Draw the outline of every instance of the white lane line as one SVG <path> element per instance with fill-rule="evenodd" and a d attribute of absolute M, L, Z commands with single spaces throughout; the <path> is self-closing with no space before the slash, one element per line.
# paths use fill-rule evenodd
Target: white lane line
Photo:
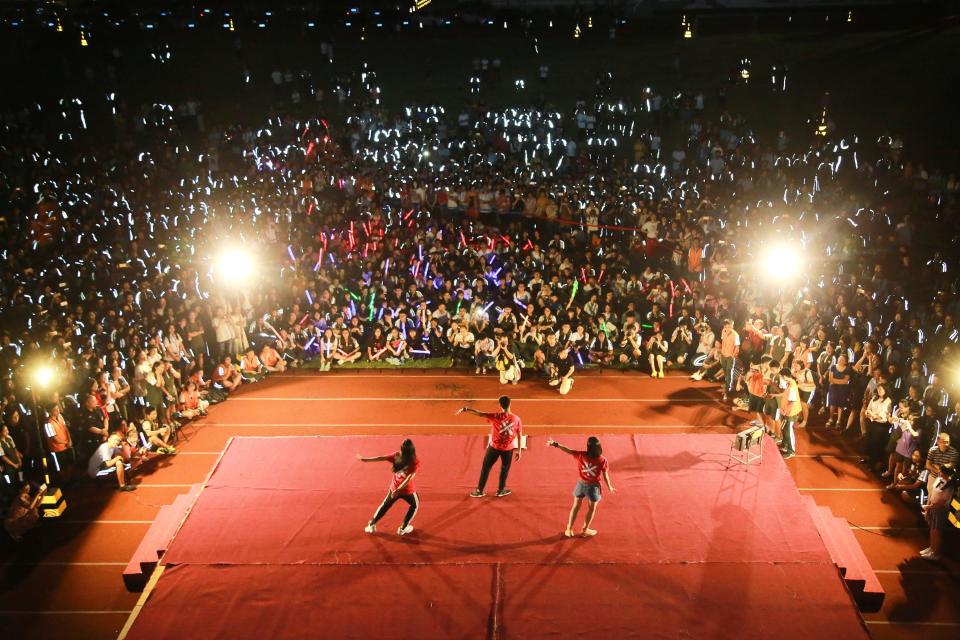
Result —
<path fill-rule="evenodd" d="M 943 569 L 929 568 L 931 569 L 875 569 L 872 571 L 876 574 L 914 575 L 950 575 L 947 571 Z"/>
<path fill-rule="evenodd" d="M 0 610 L 0 616 L 33 615 L 128 615 L 132 610 L 44 610 L 40 611 L 32 610 L 17 611 L 5 610 Z"/>
<path fill-rule="evenodd" d="M 849 454 L 845 455 L 835 454 L 797 454 L 793 457 L 798 458 L 822 458 L 843 459 L 860 458 L 863 456 L 858 454 Z"/>
<path fill-rule="evenodd" d="M 142 488 L 178 488 L 191 487 L 199 483 L 187 484 L 154 484 L 143 483 L 135 485 L 137 489 Z"/>
<path fill-rule="evenodd" d="M 442 379 L 461 378 L 498 383 L 498 378 L 471 374 L 364 374 L 334 373 L 327 375 L 318 374 L 285 374 L 268 379 L 279 380 L 291 378 L 322 379 L 326 381 L 333 380 L 341 380 L 373 378 L 434 379 Z M 620 371 L 614 372 L 608 374 L 599 374 L 588 373 L 578 376 L 583 379 L 632 379 L 640 381 L 654 380 L 648 375 L 640 372 Z M 678 375 L 666 375 L 664 379 L 672 378 L 689 380 L 689 376 L 682 374 Z M 695 387 L 706 389 L 720 389 L 718 382 L 708 387 Z"/>
<path fill-rule="evenodd" d="M 182 451 L 178 450 L 176 456 L 191 455 L 218 455 L 222 452 L 218 451 Z"/>
<path fill-rule="evenodd" d="M 120 525 L 139 524 L 152 524 L 154 520 L 66 520 L 54 519 L 53 522 L 64 524 L 82 524 L 86 525 L 93 524 Z"/>
<path fill-rule="evenodd" d="M 799 491 L 835 491 L 839 492 L 843 491 L 848 492 L 882 492 L 887 490 L 883 488 L 819 488 L 802 488 L 798 488 Z"/>
<path fill-rule="evenodd" d="M 83 567 L 87 566 L 104 567 L 127 566 L 128 562 L 67 562 L 45 561 L 38 561 L 34 562 L 17 560 L 3 565 L 4 567 L 15 566 L 45 566 L 58 567 L 79 566 Z"/>
<path fill-rule="evenodd" d="M 495 402 L 500 398 L 446 397 L 411 397 L 407 398 L 389 397 L 350 397 L 346 396 L 336 397 L 265 397 L 243 396 L 230 399 L 234 402 L 241 401 L 255 402 L 266 401 L 282 402 L 286 401 L 303 402 L 340 402 L 349 401 L 408 402 Z M 631 403 L 662 403 L 719 404 L 717 400 L 702 398 L 690 398 L 682 399 L 660 398 L 562 398 L 558 397 L 544 398 L 520 398 L 511 396 L 512 402 L 561 402 L 565 404 L 573 402 L 594 402 L 612 403 L 616 402 Z"/>
<path fill-rule="evenodd" d="M 416 423 L 219 423 L 203 424 L 205 428 L 276 427 L 291 427 L 314 428 L 330 427 L 345 428 L 385 428 L 389 427 L 398 428 L 406 428 L 415 427 L 422 428 L 457 427 L 465 429 L 476 428 L 483 428 L 483 425 L 464 423 L 431 423 L 420 422 Z M 703 425 L 699 426 L 686 424 L 670 425 L 608 425 L 586 424 L 529 424 L 525 423 L 523 428 L 554 428 L 619 429 L 697 429 L 715 428 L 734 429 L 725 425 Z"/>
<path fill-rule="evenodd" d="M 864 620 L 865 624 L 872 625 L 907 626 L 949 627 L 960 627 L 960 622 L 947 622 L 925 621 L 906 622 L 883 620 Z"/>

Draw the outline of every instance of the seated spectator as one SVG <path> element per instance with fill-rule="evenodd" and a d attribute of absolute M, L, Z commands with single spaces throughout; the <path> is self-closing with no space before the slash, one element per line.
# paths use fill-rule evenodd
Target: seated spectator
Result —
<path fill-rule="evenodd" d="M 387 340 L 382 328 L 378 326 L 373 329 L 373 332 L 368 341 L 367 346 L 367 359 L 371 362 L 377 362 L 387 357 L 388 351 L 387 344 Z"/>
<path fill-rule="evenodd" d="M 901 473 L 897 475 L 893 482 L 887 486 L 887 489 L 898 492 L 900 497 L 903 501 L 912 503 L 919 504 L 922 491 L 925 484 L 925 478 L 923 477 L 926 473 L 923 467 L 922 453 L 918 450 L 914 450 L 911 456 L 910 462 L 906 465 Z"/>
<path fill-rule="evenodd" d="M 242 381 L 242 377 L 240 373 L 234 366 L 230 355 L 225 355 L 220 365 L 215 368 L 213 376 L 213 382 L 224 389 L 228 393 L 233 391 L 241 385 Z"/>
<path fill-rule="evenodd" d="M 589 355 L 591 362 L 595 363 L 601 366 L 609 366 L 613 361 L 614 354 L 612 342 L 604 331 L 599 331 L 589 346 Z"/>
<path fill-rule="evenodd" d="M 93 478 L 99 478 L 114 475 L 118 483 L 118 491 L 134 491 L 136 487 L 128 483 L 127 471 L 131 468 L 123 453 L 121 437 L 116 434 L 111 434 L 106 441 L 101 444 L 89 459 L 88 464 L 88 475 Z"/>
<path fill-rule="evenodd" d="M 390 364 L 401 365 L 409 358 L 409 348 L 407 343 L 403 336 L 398 329 L 394 327 L 390 332 L 387 342 L 388 356 L 386 359 Z"/>
<path fill-rule="evenodd" d="M 494 352 L 496 344 L 492 337 L 486 335 L 482 335 L 474 342 L 474 354 L 475 374 L 480 374 L 485 375 L 488 369 L 494 368 L 495 363 L 495 357 Z"/>
<path fill-rule="evenodd" d="M 262 348 L 260 354 L 260 359 L 265 369 L 269 372 L 284 372 L 287 367 L 287 363 L 276 349 L 267 342 Z"/>
<path fill-rule="evenodd" d="M 201 397 L 197 385 L 192 379 L 188 379 L 180 395 L 179 401 L 181 408 L 181 414 L 184 418 L 191 419 L 206 415 L 210 403 Z"/>
<path fill-rule="evenodd" d="M 39 507 L 46 491 L 46 485 L 42 485 L 38 491 L 31 496 L 30 483 L 22 483 L 16 497 L 11 504 L 4 519 L 4 527 L 11 539 L 17 542 L 22 541 L 25 534 L 36 525 L 40 518 Z"/>
<path fill-rule="evenodd" d="M 332 357 L 334 361 L 341 365 L 356 362 L 363 355 L 357 339 L 352 336 L 349 330 L 343 329 L 341 333 L 337 348 Z"/>
<path fill-rule="evenodd" d="M 664 378 L 664 367 L 670 346 L 664 337 L 661 331 L 657 329 L 648 340 L 646 346 L 651 377 L 660 378 Z"/>
<path fill-rule="evenodd" d="M 246 382 L 256 382 L 264 378 L 267 374 L 266 370 L 255 353 L 253 349 L 248 349 L 241 358 L 240 365 L 240 372 L 242 379 Z"/>
<path fill-rule="evenodd" d="M 172 455 L 176 453 L 176 449 L 170 444 L 172 439 L 173 434 L 171 428 L 167 426 L 160 426 L 157 422 L 158 414 L 156 408 L 149 406 L 144 418 L 140 423 L 140 430 L 142 438 L 146 440 L 147 448 L 155 451 L 161 454 Z"/>
<path fill-rule="evenodd" d="M 510 340 L 508 336 L 500 336 L 497 340 L 493 355 L 495 366 L 499 373 L 500 384 L 505 384 L 509 383 L 515 385 L 520 381 L 522 369 L 521 370 L 520 361 L 510 344 Z"/>

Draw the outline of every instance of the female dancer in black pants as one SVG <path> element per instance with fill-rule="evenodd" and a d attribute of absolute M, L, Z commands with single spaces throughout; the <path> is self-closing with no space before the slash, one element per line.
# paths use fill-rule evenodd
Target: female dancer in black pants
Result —
<path fill-rule="evenodd" d="M 494 413 L 484 413 L 468 407 L 461 408 L 456 414 L 468 412 L 486 419 L 491 424 L 491 431 L 490 440 L 485 453 L 477 488 L 469 496 L 477 498 L 484 497 L 484 490 L 489 473 L 496 461 L 500 459 L 501 465 L 497 497 L 505 497 L 512 493 L 510 489 L 506 488 L 506 482 L 514 457 L 518 462 L 521 457 L 521 446 L 522 424 L 520 418 L 509 410 L 511 402 L 509 396 L 500 396 L 499 403 L 502 411 Z"/>
<path fill-rule="evenodd" d="M 419 508 L 419 499 L 415 489 L 414 478 L 420 466 L 412 440 L 406 438 L 402 443 L 399 451 L 382 456 L 366 457 L 357 454 L 357 458 L 363 462 L 389 461 L 392 465 L 393 475 L 387 495 L 363 531 L 373 534 L 376 530 L 376 525 L 397 500 L 403 500 L 409 505 L 406 515 L 397 532 L 401 536 L 411 533 L 413 529 L 411 523 Z"/>

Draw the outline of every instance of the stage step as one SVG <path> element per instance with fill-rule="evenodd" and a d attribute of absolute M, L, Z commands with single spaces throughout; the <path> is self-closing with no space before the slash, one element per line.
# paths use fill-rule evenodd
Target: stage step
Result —
<path fill-rule="evenodd" d="M 817 506 L 812 496 L 804 496 L 804 501 L 811 516 L 832 559 L 837 566 L 853 598 L 862 612 L 877 612 L 882 605 L 885 593 L 846 519 L 834 516 L 829 508 Z"/>
<path fill-rule="evenodd" d="M 197 497 L 202 487 L 198 484 L 191 487 L 188 493 L 177 496 L 172 504 L 162 506 L 157 516 L 138 546 L 133 556 L 123 572 L 123 580 L 128 591 L 135 592 L 142 591 L 153 572 Z"/>

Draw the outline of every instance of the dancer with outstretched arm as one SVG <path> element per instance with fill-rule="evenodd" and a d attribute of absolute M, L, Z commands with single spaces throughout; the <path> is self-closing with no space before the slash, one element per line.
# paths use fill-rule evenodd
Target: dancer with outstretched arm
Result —
<path fill-rule="evenodd" d="M 382 456 L 366 457 L 357 454 L 357 458 L 362 462 L 369 462 L 386 461 L 391 463 L 393 474 L 387 495 L 363 531 L 371 534 L 376 531 L 376 525 L 389 510 L 397 500 L 402 500 L 408 504 L 408 509 L 402 523 L 397 531 L 398 535 L 406 535 L 414 531 L 411 523 L 419 508 L 419 499 L 414 482 L 416 474 L 420 467 L 420 462 L 416 455 L 415 446 L 411 439 L 405 439 L 402 443 L 399 451 Z"/>
<path fill-rule="evenodd" d="M 552 446 L 574 457 L 577 461 L 579 472 L 579 479 L 573 493 L 574 500 L 564 534 L 568 537 L 574 537 L 573 529 L 574 523 L 584 498 L 588 499 L 588 505 L 581 534 L 585 537 L 593 537 L 598 532 L 590 527 L 595 517 L 598 504 L 602 496 L 602 490 L 600 480 L 602 476 L 610 493 L 615 493 L 609 474 L 609 464 L 607 460 L 602 454 L 602 447 L 599 438 L 592 436 L 588 438 L 585 451 L 573 450 L 551 439 L 546 442 L 547 446 Z"/>
<path fill-rule="evenodd" d="M 498 459 L 501 463 L 499 485 L 496 497 L 505 497 L 513 492 L 505 486 L 513 460 L 519 461 L 521 457 L 522 423 L 520 417 L 510 411 L 511 399 L 507 396 L 500 396 L 499 403 L 502 411 L 494 413 L 485 413 L 469 407 L 462 407 L 456 415 L 466 412 L 482 417 L 491 424 L 490 440 L 483 459 L 481 472 L 477 487 L 469 496 L 479 498 L 484 496 L 484 490 L 490 470 Z"/>

